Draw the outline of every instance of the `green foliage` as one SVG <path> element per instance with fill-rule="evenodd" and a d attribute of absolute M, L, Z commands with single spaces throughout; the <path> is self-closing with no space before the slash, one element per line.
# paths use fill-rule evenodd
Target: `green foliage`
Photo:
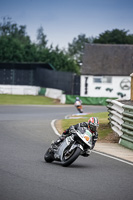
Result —
<path fill-rule="evenodd" d="M 81 34 L 79 35 L 78 36 L 78 37 L 73 39 L 72 43 L 68 43 L 68 52 L 69 56 L 76 60 L 79 65 L 83 64 L 82 63 L 82 55 L 84 50 L 85 44 L 86 43 L 92 43 L 93 39 L 94 38 L 87 38 L 85 34 Z"/>
<path fill-rule="evenodd" d="M 73 39 L 72 43 L 69 43 L 68 46 L 68 52 L 71 57 L 76 60 L 76 61 L 79 65 L 79 67 L 82 63 L 82 57 L 84 50 L 86 42 L 87 43 L 93 43 L 110 44 L 133 44 L 133 34 L 128 34 L 129 31 L 124 30 L 114 29 L 115 30 L 109 31 L 108 30 L 103 33 L 101 33 L 98 37 L 94 38 L 93 37 L 87 38 L 85 35 L 85 34 L 78 35 L 78 37 Z"/>
<path fill-rule="evenodd" d="M 80 74 L 80 67 L 82 63 L 82 57 L 86 42 L 87 43 L 91 43 L 114 44 L 133 44 L 133 34 L 128 34 L 129 31 L 115 29 L 111 31 L 106 31 L 100 35 L 96 38 L 91 37 L 87 38 L 85 34 L 81 34 L 76 38 L 73 39 L 72 43 L 68 43 L 68 51 L 60 50 L 57 45 L 54 49 L 51 44 L 49 48 L 47 45 L 48 43 L 47 36 L 44 32 L 43 27 L 40 27 L 37 31 L 37 43 L 32 43 L 29 37 L 26 32 L 26 26 L 22 25 L 18 26 L 17 24 L 12 22 L 10 18 L 3 17 L 3 22 L 0 22 L 0 62 L 39 62 L 50 63 L 54 66 L 56 70 L 72 72 L 75 73 Z"/>
<path fill-rule="evenodd" d="M 37 33 L 37 37 L 38 45 L 39 49 L 43 49 L 47 47 L 46 46 L 48 42 L 47 38 L 46 40 L 47 37 L 44 33 L 43 27 L 40 27 L 37 31 L 38 35 Z"/>
<path fill-rule="evenodd" d="M 79 68 L 77 64 L 74 59 L 69 56 L 65 51 L 59 49 L 58 46 L 54 48 L 53 48 L 52 44 L 48 49 L 47 45 L 48 39 L 47 41 L 47 36 L 45 35 L 42 27 L 39 28 L 37 32 L 37 42 L 36 44 L 31 42 L 29 36 L 27 36 L 26 31 L 26 26 L 19 26 L 16 24 L 12 23 L 11 19 L 9 18 L 3 18 L 3 22 L 1 23 L 0 24 L 0 62 L 15 62 L 13 63 L 20 62 L 39 62 L 50 63 L 58 70 L 72 72 L 80 74 L 79 73 Z"/>
<path fill-rule="evenodd" d="M 1 36 L 0 39 L 0 62 L 32 62 L 36 62 L 37 58 L 35 45 L 28 42 L 23 43 L 22 41 L 17 38 L 15 38 L 11 36 Z"/>
<path fill-rule="evenodd" d="M 0 36 L 10 36 L 11 38 L 15 38 L 19 40 L 24 43 L 30 42 L 30 38 L 31 37 L 27 36 L 26 31 L 26 26 L 20 25 L 21 26 L 16 25 L 18 24 L 12 23 L 11 18 L 5 18 L 4 16 L 3 21 L 4 22 L 0 23 Z"/>
<path fill-rule="evenodd" d="M 114 29 L 111 31 L 108 30 L 101 34 L 100 34 L 98 38 L 95 38 L 93 42 L 95 43 L 108 44 L 133 44 L 133 34 L 128 34 L 129 31 L 116 29 Z"/>

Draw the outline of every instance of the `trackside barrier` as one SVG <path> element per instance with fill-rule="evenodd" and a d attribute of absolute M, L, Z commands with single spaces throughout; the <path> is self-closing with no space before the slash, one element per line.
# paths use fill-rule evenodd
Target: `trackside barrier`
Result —
<path fill-rule="evenodd" d="M 131 106 L 123 104 L 116 100 L 112 100 L 108 99 L 105 101 L 107 102 L 107 106 L 109 114 L 109 119 L 111 126 L 112 130 L 120 136 L 119 144 L 120 144 L 128 148 L 133 150 L 133 106 Z"/>
<path fill-rule="evenodd" d="M 84 105 L 105 105 L 103 106 L 107 105 L 107 104 L 106 100 L 109 98 L 105 97 L 83 97 L 76 95 L 66 95 L 66 104 L 74 104 L 77 96 L 78 96 Z"/>
<path fill-rule="evenodd" d="M 67 95 L 63 94 L 63 91 L 57 89 L 47 88 L 46 87 L 45 93 L 44 95 L 51 98 L 59 99 L 60 101 L 60 103 L 65 104 L 74 104 L 77 96 L 81 99 L 79 100 L 82 100 L 82 104 L 87 105 L 103 105 L 103 106 L 107 105 L 107 101 L 106 103 L 107 97 L 82 97 L 78 95 Z"/>
<path fill-rule="evenodd" d="M 59 99 L 60 101 L 60 103 L 65 104 L 66 100 L 66 95 L 64 95 L 62 90 L 50 88 L 41 88 L 39 94 L 39 95 L 43 95 L 47 97 L 55 99 Z"/>

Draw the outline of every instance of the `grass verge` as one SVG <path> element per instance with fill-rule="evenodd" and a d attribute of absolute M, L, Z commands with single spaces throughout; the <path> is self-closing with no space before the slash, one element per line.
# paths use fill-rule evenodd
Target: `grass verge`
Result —
<path fill-rule="evenodd" d="M 103 112 L 101 113 L 95 113 L 84 116 L 84 118 L 78 119 L 65 119 L 61 120 L 61 129 L 64 130 L 68 128 L 72 125 L 86 121 L 91 117 L 97 117 L 99 120 L 99 125 L 100 123 L 98 131 L 99 137 L 99 141 L 105 140 L 103 141 L 117 142 L 116 139 L 117 141 L 116 137 L 117 137 L 111 128 L 109 124 L 108 117 L 108 112 Z"/>
<path fill-rule="evenodd" d="M 40 105 L 55 105 L 60 103 L 56 101 L 58 100 L 54 100 L 54 99 L 43 96 L 39 96 L 27 95 L 14 95 L 4 94 L 0 94 L 0 105 L 15 105 L 22 104 L 27 105 L 25 104 Z"/>

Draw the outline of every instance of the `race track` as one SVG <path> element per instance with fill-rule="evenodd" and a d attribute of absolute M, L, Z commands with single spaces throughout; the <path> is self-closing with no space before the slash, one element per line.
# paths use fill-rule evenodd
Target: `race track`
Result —
<path fill-rule="evenodd" d="M 60 163 L 55 162 L 50 164 L 45 162 L 43 158 L 45 152 L 49 146 L 52 140 L 56 140 L 57 138 L 51 126 L 51 121 L 54 119 L 61 119 L 70 114 L 76 113 L 74 106 L 0 106 L 0 200 L 59 200 L 57 199 L 64 200 L 92 200 L 90 199 L 99 200 L 119 200 L 117 199 L 126 200 L 133 200 L 133 166 L 121 162 L 110 158 L 99 155 L 93 152 L 90 157 L 86 158 L 80 156 L 71 166 L 66 168 L 61 166 Z M 97 112 L 106 111 L 106 108 L 101 106 L 89 106 L 85 107 L 85 112 Z"/>

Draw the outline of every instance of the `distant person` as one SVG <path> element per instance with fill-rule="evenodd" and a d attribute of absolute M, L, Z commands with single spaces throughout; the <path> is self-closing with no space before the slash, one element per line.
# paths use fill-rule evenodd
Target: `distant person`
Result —
<path fill-rule="evenodd" d="M 83 113 L 82 104 L 82 102 L 79 97 L 76 97 L 76 100 L 74 104 L 77 109 L 80 113 Z"/>

